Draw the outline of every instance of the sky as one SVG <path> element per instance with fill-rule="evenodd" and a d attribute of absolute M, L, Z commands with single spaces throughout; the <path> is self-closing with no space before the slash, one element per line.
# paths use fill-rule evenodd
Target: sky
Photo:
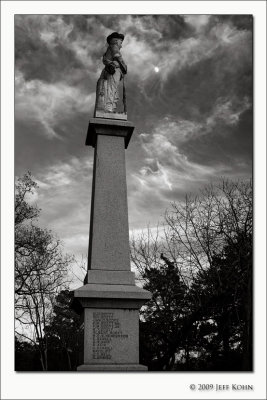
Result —
<path fill-rule="evenodd" d="M 85 145 L 88 123 L 94 112 L 96 82 L 103 67 L 101 59 L 107 47 L 106 38 L 112 31 L 122 32 L 125 36 L 121 53 L 128 67 L 126 82 L 128 119 L 136 126 L 126 153 L 126 164 L 128 195 L 129 225 L 131 232 L 138 232 L 149 225 L 153 227 L 162 219 L 166 208 L 174 201 L 182 201 L 186 193 L 196 193 L 207 184 L 222 177 L 233 179 L 249 179 L 252 173 L 253 133 L 252 90 L 253 79 L 252 68 L 252 17 L 243 15 L 227 16 L 204 15 L 15 15 L 15 173 L 18 178 L 30 170 L 39 187 L 29 201 L 36 202 L 42 211 L 39 220 L 41 226 L 53 230 L 63 242 L 65 251 L 78 257 L 87 255 L 89 230 L 93 156 L 93 148 Z"/>

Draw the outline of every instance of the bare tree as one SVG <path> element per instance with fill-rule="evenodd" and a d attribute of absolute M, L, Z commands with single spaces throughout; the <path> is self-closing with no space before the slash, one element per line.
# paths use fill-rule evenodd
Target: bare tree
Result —
<path fill-rule="evenodd" d="M 185 203 L 173 203 L 170 209 L 165 212 L 165 237 L 168 247 L 168 251 L 172 258 L 180 260 L 190 271 L 192 278 L 198 270 L 204 270 L 211 265 L 214 256 L 221 254 L 223 248 L 227 241 L 234 244 L 236 239 L 240 234 L 247 235 L 252 235 L 252 186 L 251 181 L 247 182 L 234 182 L 227 180 L 223 180 L 217 185 L 211 185 L 206 188 L 197 196 L 186 196 Z"/>
<path fill-rule="evenodd" d="M 75 262 L 72 267 L 73 282 L 76 284 L 78 282 L 85 285 L 87 283 L 86 281 L 88 266 L 88 261 L 87 257 L 82 256 L 80 260 L 79 261 L 75 260 Z"/>
<path fill-rule="evenodd" d="M 48 348 L 45 336 L 45 328 L 50 320 L 53 306 L 56 297 L 60 290 L 67 288 L 70 281 L 68 275 L 70 263 L 74 260 L 71 256 L 63 256 L 62 251 L 62 245 L 59 239 L 54 236 L 51 231 L 38 227 L 34 223 L 39 214 L 40 210 L 34 205 L 30 205 L 28 196 L 33 193 L 37 186 L 33 180 L 29 172 L 23 178 L 19 179 L 16 185 L 15 224 L 15 305 L 16 333 L 19 337 L 24 338 L 34 343 L 40 352 L 40 358 L 43 370 L 47 370 L 48 366 L 47 350 Z"/>
<path fill-rule="evenodd" d="M 16 293 L 15 300 L 16 319 L 17 323 L 16 331 L 19 336 L 25 337 L 36 344 L 40 353 L 40 357 L 43 369 L 47 371 L 48 365 L 47 351 L 48 347 L 45 337 L 45 328 L 50 322 L 52 310 L 57 294 L 62 290 L 68 288 L 68 272 L 69 264 L 71 260 L 67 257 L 63 257 L 60 248 L 60 242 L 54 239 L 53 236 L 46 232 L 45 242 L 43 245 L 43 253 L 33 252 L 28 256 L 24 258 L 23 263 L 27 264 L 29 270 L 31 271 L 25 280 L 25 274 L 23 274 L 23 287 Z"/>
<path fill-rule="evenodd" d="M 188 288 L 184 292 L 190 305 L 191 312 L 185 325 L 187 327 L 193 324 L 197 318 L 202 318 L 204 308 L 212 307 L 212 296 L 219 296 L 219 293 L 210 293 L 210 297 L 200 295 L 199 290 L 191 291 L 192 283 L 201 276 L 201 280 L 209 287 L 217 291 L 223 291 L 221 279 L 223 274 L 223 283 L 227 282 L 226 273 L 231 280 L 231 268 L 224 268 L 216 271 L 215 265 L 222 266 L 223 263 L 217 260 L 226 260 L 225 263 L 235 262 L 238 266 L 232 268 L 242 281 L 247 300 L 245 305 L 246 313 L 244 324 L 244 347 L 251 348 L 252 292 L 252 273 L 250 260 L 252 247 L 252 182 L 234 182 L 223 179 L 216 185 L 209 185 L 197 196 L 187 195 L 184 202 L 172 204 L 165 214 L 165 220 L 162 226 L 154 230 L 150 229 L 145 233 L 131 239 L 131 258 L 133 265 L 137 268 L 145 286 L 149 283 L 147 271 L 154 269 L 162 270 L 163 265 L 173 265 L 183 285 Z M 161 310 L 161 304 L 154 295 L 154 310 Z M 212 266 L 214 273 L 209 273 Z M 244 316 L 236 315 L 241 320 Z M 224 338 L 224 342 L 227 343 L 228 338 Z M 227 311 L 225 307 L 224 312 L 227 316 Z M 206 305 L 202 304 L 205 298 Z M 239 312 L 237 307 L 235 312 Z"/>
<path fill-rule="evenodd" d="M 153 231 L 149 226 L 146 231 L 141 232 L 138 236 L 132 235 L 130 241 L 131 257 L 131 261 L 133 266 L 137 271 L 137 278 L 141 283 L 145 283 L 144 271 L 151 268 L 158 267 L 163 264 L 160 255 L 164 248 L 164 245 L 160 236 L 160 229 L 158 224 L 157 226 Z"/>

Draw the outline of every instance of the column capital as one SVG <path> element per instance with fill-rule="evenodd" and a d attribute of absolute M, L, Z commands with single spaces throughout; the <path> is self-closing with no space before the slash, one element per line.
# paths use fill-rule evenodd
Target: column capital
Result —
<path fill-rule="evenodd" d="M 102 135 L 115 136 L 124 137 L 125 141 L 125 148 L 127 148 L 132 135 L 134 129 L 134 125 L 129 121 L 99 118 L 90 118 L 89 123 L 86 140 L 86 145 L 91 146 L 95 148 L 97 135 Z"/>

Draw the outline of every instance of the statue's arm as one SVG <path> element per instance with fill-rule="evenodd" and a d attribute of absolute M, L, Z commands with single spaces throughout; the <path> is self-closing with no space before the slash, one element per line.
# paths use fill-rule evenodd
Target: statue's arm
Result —
<path fill-rule="evenodd" d="M 116 67 L 116 63 L 115 60 L 113 60 L 111 52 L 110 47 L 109 47 L 105 54 L 104 54 L 102 59 L 103 63 L 105 66 L 105 71 L 112 75 L 115 73 L 116 68 L 118 65 Z"/>
<path fill-rule="evenodd" d="M 106 52 L 103 56 L 102 60 L 104 65 L 108 65 L 112 63 L 112 61 L 107 55 L 107 54 Z"/>
<path fill-rule="evenodd" d="M 110 46 L 111 50 L 112 58 L 116 60 L 119 64 L 122 72 L 125 74 L 127 73 L 127 66 L 123 59 L 119 48 L 117 44 L 115 44 Z"/>

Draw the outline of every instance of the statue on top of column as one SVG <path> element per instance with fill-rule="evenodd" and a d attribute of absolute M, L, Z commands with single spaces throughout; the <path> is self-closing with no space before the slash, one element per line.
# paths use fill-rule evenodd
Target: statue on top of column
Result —
<path fill-rule="evenodd" d="M 120 50 L 124 39 L 124 35 L 118 32 L 114 32 L 107 37 L 108 47 L 102 59 L 103 63 L 105 66 L 101 73 L 100 78 L 98 79 L 96 91 L 96 96 L 95 117 L 105 117 L 105 114 L 113 113 L 119 118 L 126 119 L 126 96 L 124 82 L 124 76 L 127 72 L 127 66 L 122 57 Z M 121 80 L 123 84 L 123 113 L 117 113 L 117 104 L 119 100 L 119 84 Z"/>

